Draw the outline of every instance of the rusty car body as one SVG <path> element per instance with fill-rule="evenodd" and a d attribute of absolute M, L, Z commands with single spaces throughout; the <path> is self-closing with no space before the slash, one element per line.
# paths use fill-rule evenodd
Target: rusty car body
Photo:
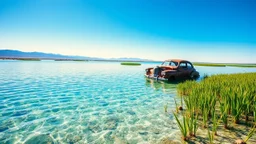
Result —
<path fill-rule="evenodd" d="M 168 59 L 170 60 L 165 60 L 161 65 L 154 68 L 152 67 L 148 68 L 144 71 L 146 71 L 145 77 L 153 79 L 158 80 L 170 81 L 182 79 L 188 78 L 193 79 L 195 79 L 199 77 L 199 73 L 194 67 L 192 63 L 186 60 L 176 59 Z"/>

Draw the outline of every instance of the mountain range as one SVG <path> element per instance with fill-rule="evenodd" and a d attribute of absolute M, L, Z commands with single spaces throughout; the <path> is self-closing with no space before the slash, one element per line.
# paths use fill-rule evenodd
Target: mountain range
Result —
<path fill-rule="evenodd" d="M 81 56 L 73 56 L 69 55 L 55 54 L 51 53 L 35 52 L 23 52 L 18 50 L 14 50 L 5 49 L 1 50 L 0 51 L 0 58 L 31 58 L 48 59 L 74 59 L 91 60 L 97 60 L 114 61 L 154 61 L 152 60 L 137 58 L 108 58 L 110 59 L 104 58 L 93 57 Z"/>

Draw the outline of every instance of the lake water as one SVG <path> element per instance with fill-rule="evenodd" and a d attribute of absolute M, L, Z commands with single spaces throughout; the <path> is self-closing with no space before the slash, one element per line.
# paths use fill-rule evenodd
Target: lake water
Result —
<path fill-rule="evenodd" d="M 175 139 L 180 139 L 179 131 L 171 111 L 175 110 L 174 98 L 177 98 L 176 93 L 176 85 L 156 82 L 148 80 L 144 77 L 144 68 L 155 66 L 160 63 L 144 63 L 140 66 L 123 66 L 116 62 L 63 62 L 47 61 L 35 62 L 13 61 L 0 61 L 0 143 L 30 143 L 49 142 L 53 141 L 57 143 L 159 143 L 163 138 Z M 202 74 L 233 73 L 240 72 L 256 72 L 256 68 L 215 67 L 195 67 Z M 168 104 L 168 112 L 164 113 L 164 105 Z"/>

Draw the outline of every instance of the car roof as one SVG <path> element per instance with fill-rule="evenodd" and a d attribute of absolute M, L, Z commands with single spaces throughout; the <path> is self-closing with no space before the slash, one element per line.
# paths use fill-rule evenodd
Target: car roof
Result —
<path fill-rule="evenodd" d="M 172 61 L 180 63 L 181 62 L 189 62 L 189 61 L 181 59 L 169 59 L 164 61 Z"/>

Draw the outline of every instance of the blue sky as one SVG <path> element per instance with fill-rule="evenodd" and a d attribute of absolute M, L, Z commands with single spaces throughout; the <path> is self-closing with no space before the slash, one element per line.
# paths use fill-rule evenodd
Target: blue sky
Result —
<path fill-rule="evenodd" d="M 52 0 L 0 0 L 0 49 L 15 49 L 25 51 L 36 51 L 74 55 L 82 55 L 86 56 L 110 58 L 127 57 L 137 57 L 158 60 L 162 60 L 172 58 L 178 58 L 187 59 L 193 61 L 218 62 L 256 62 L 256 0 L 139 0 Z"/>

